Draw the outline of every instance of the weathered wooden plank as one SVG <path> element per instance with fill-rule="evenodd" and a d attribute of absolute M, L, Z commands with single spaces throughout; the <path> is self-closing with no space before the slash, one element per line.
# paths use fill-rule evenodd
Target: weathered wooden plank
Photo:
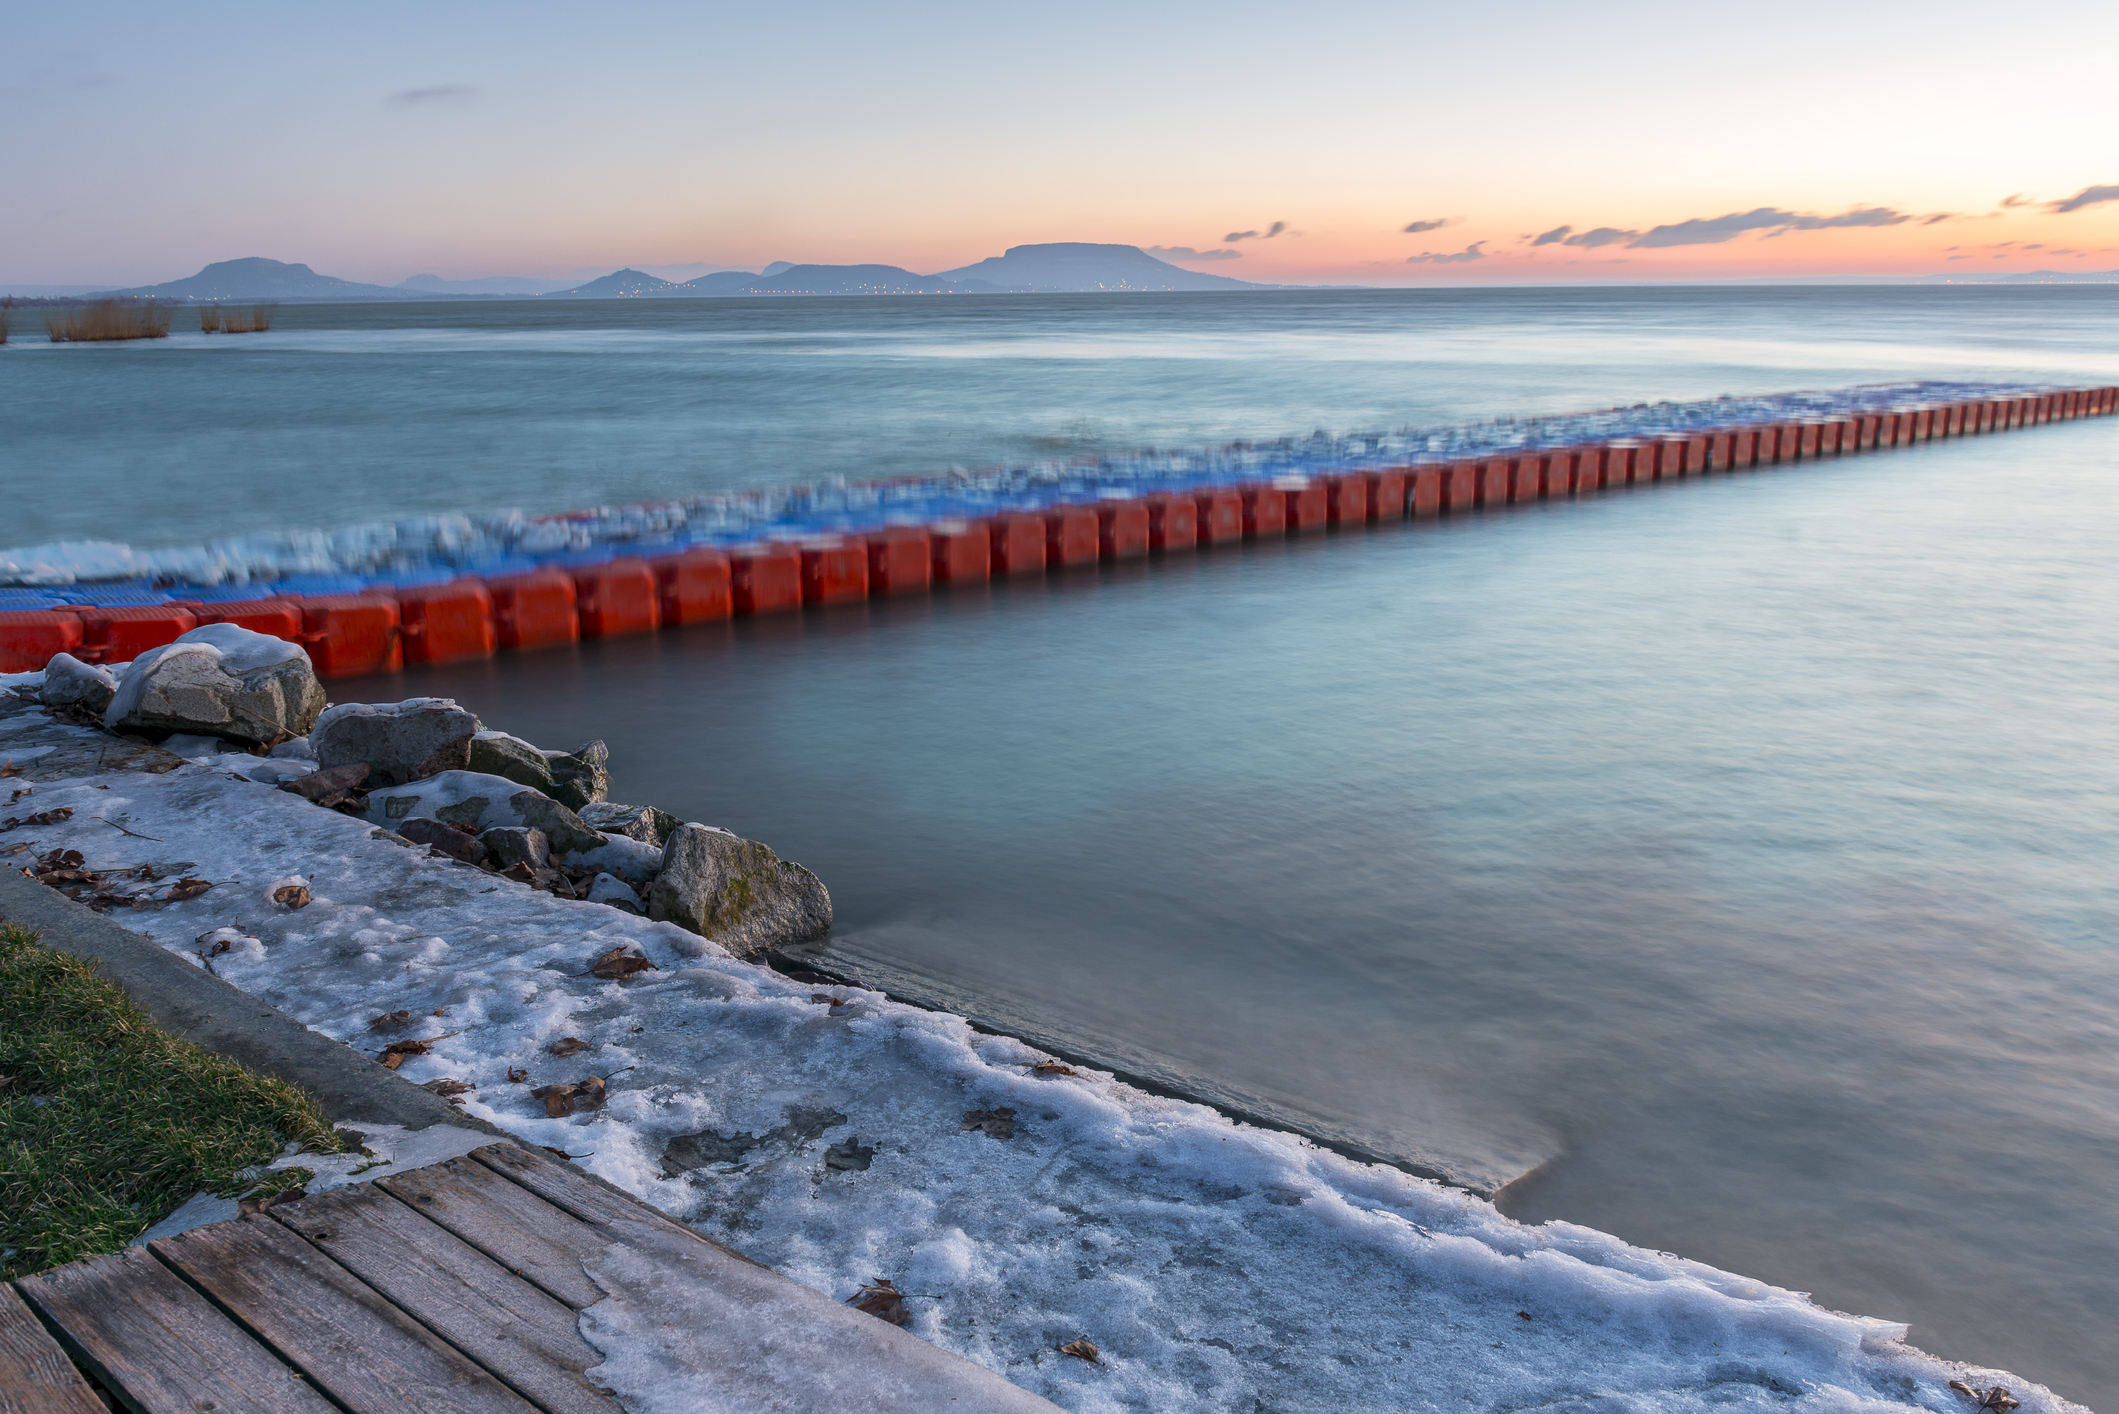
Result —
<path fill-rule="evenodd" d="M 582 1272 L 581 1261 L 602 1253 L 614 1239 L 609 1233 L 589 1226 L 469 1158 L 458 1158 L 378 1181 L 379 1185 L 413 1209 L 573 1309 L 580 1310 L 602 1299 L 603 1294 Z"/>
<path fill-rule="evenodd" d="M 115 1255 L 94 1257 L 18 1281 L 17 1289 L 57 1328 L 104 1385 L 149 1414 L 193 1414 L 208 1408 L 219 1414 L 336 1414 L 329 1403 L 269 1351 L 144 1250 L 136 1248 Z"/>
<path fill-rule="evenodd" d="M 470 1156 L 559 1208 L 591 1224 L 606 1224 L 616 1220 L 647 1224 L 705 1244 L 742 1261 L 763 1267 L 746 1255 L 709 1238 L 640 1201 L 605 1187 L 569 1165 L 558 1163 L 513 1144 L 495 1144 L 475 1150 Z"/>
<path fill-rule="evenodd" d="M 256 1216 L 200 1228 L 152 1243 L 150 1247 L 354 1414 L 528 1414 L 532 1406 L 322 1253 L 269 1218 Z"/>
<path fill-rule="evenodd" d="M 574 1312 L 381 1189 L 364 1185 L 317 1195 L 271 1209 L 273 1216 L 541 1408 L 556 1414 L 619 1414 L 619 1406 L 591 1387 L 581 1373 L 603 1357 L 580 1336 Z"/>
<path fill-rule="evenodd" d="M 107 1414 L 107 1409 L 48 1332 L 12 1288 L 0 1284 L 0 1414 Z"/>

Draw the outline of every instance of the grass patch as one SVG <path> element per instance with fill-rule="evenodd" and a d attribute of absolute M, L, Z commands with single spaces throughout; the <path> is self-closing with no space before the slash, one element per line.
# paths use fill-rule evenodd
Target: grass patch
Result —
<path fill-rule="evenodd" d="M 270 1078 L 160 1031 L 120 988 L 100 978 L 89 962 L 44 948 L 31 930 L 0 923 L 0 1279 L 19 1277 L 91 1255 L 116 1251 L 202 1189 L 231 1197 L 262 1185 L 240 1172 L 273 1159 L 293 1140 L 314 1152 L 340 1152 L 344 1145 L 315 1102 L 290 1083 Z M 296 1169 L 268 1176 L 264 1189 L 298 1184 L 308 1175 Z"/>
<path fill-rule="evenodd" d="M 94 302 L 82 310 L 47 317 L 47 331 L 51 342 L 94 342 L 165 338 L 169 334 L 170 313 L 166 306 L 106 299 Z"/>

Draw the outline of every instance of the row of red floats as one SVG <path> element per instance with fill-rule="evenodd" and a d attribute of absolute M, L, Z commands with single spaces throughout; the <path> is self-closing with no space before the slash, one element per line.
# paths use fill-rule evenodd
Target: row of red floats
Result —
<path fill-rule="evenodd" d="M 2103 388 L 1531 451 L 1447 463 L 1153 494 L 845 536 L 618 559 L 603 564 L 342 595 L 235 602 L 0 612 L 0 671 L 32 671 L 63 650 L 87 661 L 124 662 L 202 624 L 229 623 L 304 645 L 321 676 L 335 678 L 486 657 L 501 649 L 530 649 L 672 626 L 927 591 L 934 584 L 957 584 L 1371 521 L 1428 517 L 1721 471 L 1825 457 L 2114 412 L 2119 388 Z"/>

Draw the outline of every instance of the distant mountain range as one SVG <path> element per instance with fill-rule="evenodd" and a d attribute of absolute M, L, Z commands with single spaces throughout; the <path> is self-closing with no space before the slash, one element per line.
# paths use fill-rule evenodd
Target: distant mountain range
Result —
<path fill-rule="evenodd" d="M 1234 290 L 1278 288 L 1189 271 L 1156 259 L 1135 246 L 1080 243 L 1017 246 L 975 265 L 937 275 L 921 275 L 889 264 L 827 265 L 772 262 L 761 273 L 719 270 L 679 284 L 630 267 L 581 284 L 508 276 L 452 281 L 433 275 L 416 275 L 393 287 L 364 284 L 317 274 L 308 266 L 252 257 L 209 264 L 194 276 L 161 284 L 99 292 L 124 297 L 193 302 L 273 300 L 287 302 L 399 301 L 444 298 L 623 298 L 1022 293 L 1051 292 Z"/>

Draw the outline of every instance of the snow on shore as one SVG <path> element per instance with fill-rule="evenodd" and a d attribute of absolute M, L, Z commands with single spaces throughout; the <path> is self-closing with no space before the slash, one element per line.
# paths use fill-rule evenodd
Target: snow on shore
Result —
<path fill-rule="evenodd" d="M 1038 1073 L 1039 1051 L 853 987 L 810 985 L 728 957 L 693 935 L 588 902 L 566 901 L 376 837 L 375 827 L 269 788 L 287 763 L 211 754 L 163 775 L 115 774 L 37 783 L 6 815 L 71 807 L 72 819 L 0 834 L 0 845 L 80 849 L 94 869 L 153 863 L 215 882 L 200 898 L 112 916 L 182 956 L 196 957 L 200 935 L 225 925 L 252 939 L 210 959 L 216 973 L 322 1032 L 373 1053 L 400 1037 L 436 1037 L 431 1053 L 404 1061 L 408 1080 L 467 1080 L 466 1110 L 546 1146 L 812 1288 L 842 1299 L 876 1276 L 914 1294 L 911 1330 L 1075 1411 L 1680 1410 L 1719 1408 L 1972 1411 L 1947 1381 L 2010 1385 L 2029 1414 L 2080 1409 L 2009 1374 L 1948 1364 L 1903 1343 L 1903 1326 L 1823 1311 L 1803 1296 L 1563 1223 L 1521 1226 L 1476 1197 L 1134 1089 L 1098 1073 Z M 29 769 L 51 743 L 88 734 L 11 700 L 0 705 L 0 753 Z M 551 1118 L 531 1088 L 608 1076 L 611 1096 L 599 1110 Z M 588 976 L 591 959 L 630 942 L 658 966 L 624 981 Z M 965 1125 L 967 1111 L 1015 1111 L 1009 1137 Z M 305 880 L 315 901 L 291 911 L 270 896 L 291 875 Z M 371 1031 L 370 1019 L 405 1008 L 418 1020 L 404 1031 Z M 1103 1352 L 1095 1365 L 1057 1351 L 1084 1336 Z M 548 1049 L 568 1036 L 587 1048 L 563 1058 Z"/>

